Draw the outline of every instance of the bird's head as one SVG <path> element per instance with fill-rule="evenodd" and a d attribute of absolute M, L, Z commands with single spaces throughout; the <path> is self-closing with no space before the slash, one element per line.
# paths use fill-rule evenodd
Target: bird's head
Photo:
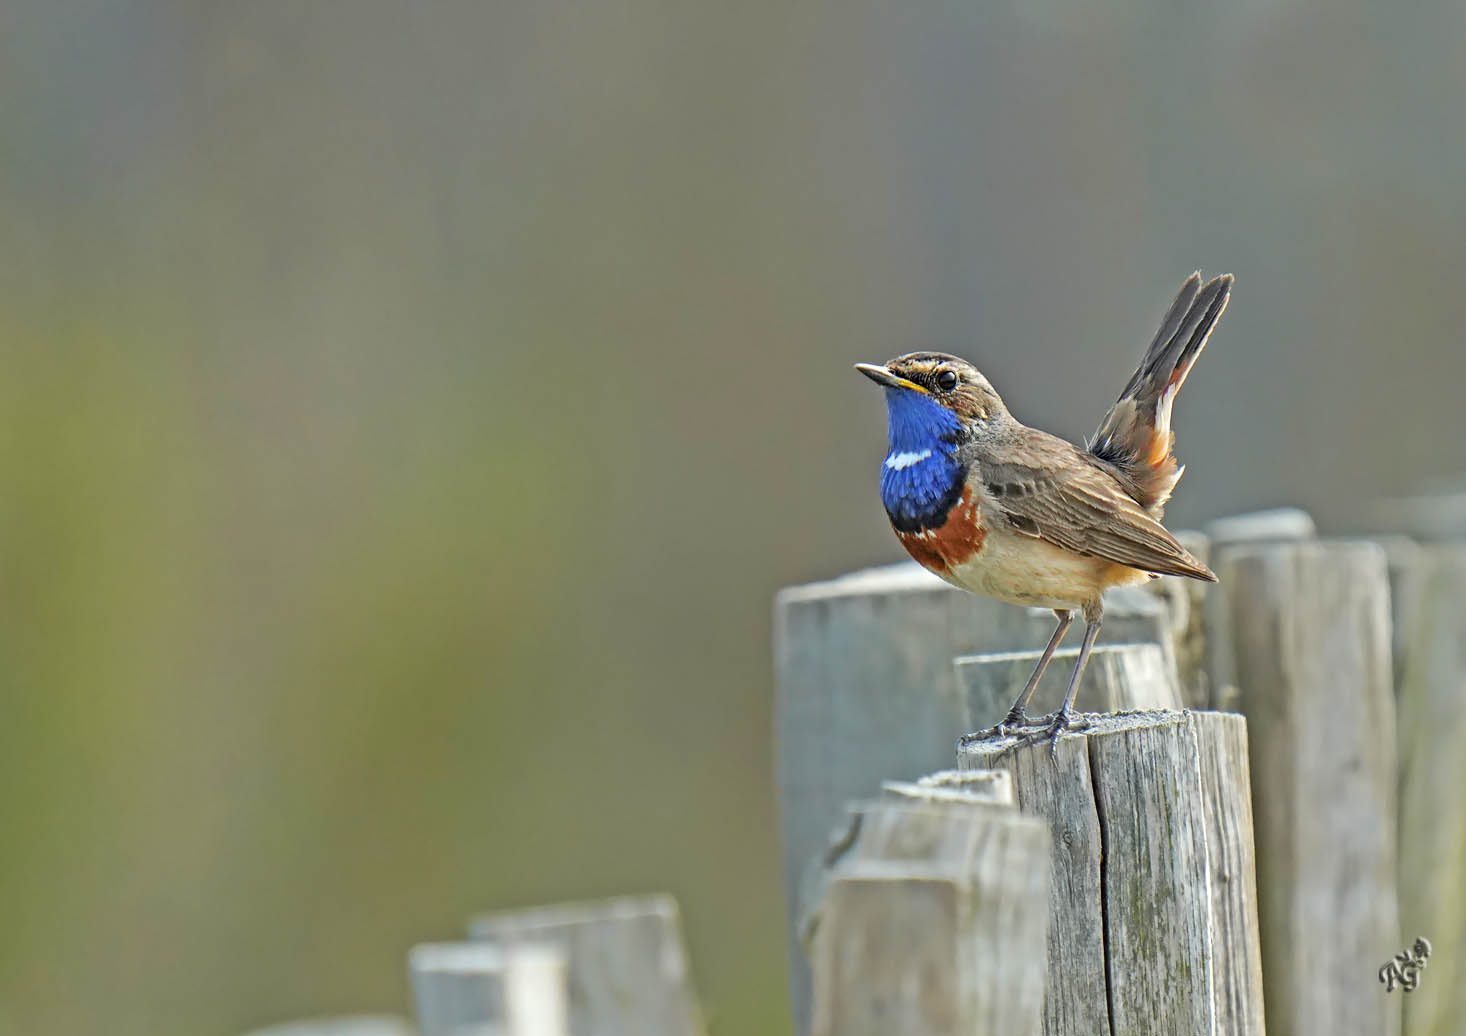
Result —
<path fill-rule="evenodd" d="M 984 376 L 967 361 L 944 353 L 922 352 L 901 355 L 884 365 L 856 364 L 856 368 L 885 389 L 888 413 L 888 452 L 882 472 L 882 492 L 888 513 L 898 528 L 924 527 L 940 516 L 959 492 L 967 469 L 957 456 L 960 445 L 1009 419 L 1005 405 Z"/>
<path fill-rule="evenodd" d="M 916 432 L 918 426 L 927 426 L 934 430 L 988 422 L 1008 415 L 1003 402 L 986 378 L 970 362 L 948 354 L 932 352 L 915 352 L 896 357 L 884 365 L 856 364 L 857 369 L 885 389 L 893 437 L 899 423 L 906 432 Z"/>

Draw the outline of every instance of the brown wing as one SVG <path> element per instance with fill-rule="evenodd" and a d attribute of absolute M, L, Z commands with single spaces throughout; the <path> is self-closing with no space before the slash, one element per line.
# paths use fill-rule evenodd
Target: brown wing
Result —
<path fill-rule="evenodd" d="M 1145 571 L 1216 581 L 1216 576 L 1123 490 L 1113 475 L 1076 446 L 1026 428 L 1030 436 L 1013 446 L 1001 462 L 985 458 L 979 461 L 980 476 L 988 496 L 1013 529 L 1081 555 L 1098 557 Z"/>

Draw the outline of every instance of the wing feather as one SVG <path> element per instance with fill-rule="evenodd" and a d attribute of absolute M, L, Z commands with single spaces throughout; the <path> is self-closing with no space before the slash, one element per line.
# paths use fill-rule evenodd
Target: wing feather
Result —
<path fill-rule="evenodd" d="M 1093 556 L 1146 571 L 1216 581 L 1214 573 L 1187 551 L 1166 529 L 1125 492 L 1113 473 L 1102 468 L 1102 463 L 1070 444 L 1025 428 L 1033 437 L 1007 454 L 1026 462 L 980 462 L 980 473 L 989 502 L 1014 531 L 1040 539 L 1077 554 Z"/>

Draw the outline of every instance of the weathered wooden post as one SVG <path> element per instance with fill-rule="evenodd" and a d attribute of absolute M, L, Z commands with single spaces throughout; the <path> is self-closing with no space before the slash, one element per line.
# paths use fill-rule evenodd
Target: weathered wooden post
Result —
<path fill-rule="evenodd" d="M 1042 1011 L 1050 849 L 1046 824 L 996 800 L 1012 789 L 1001 779 L 967 783 L 960 777 L 945 775 L 932 782 L 892 787 L 884 799 L 853 805 L 860 824 L 850 849 L 830 871 L 812 938 L 814 998 L 812 1032 L 820 1036 L 1039 1036 Z"/>
<path fill-rule="evenodd" d="M 1181 701 L 1174 669 L 1168 665 L 1158 644 L 1108 644 L 1095 647 L 1081 679 L 1077 700 L 1086 711 L 1107 712 L 1152 709 L 1180 709 Z M 989 728 L 1003 719 L 1040 656 L 1040 651 L 1016 651 L 960 656 L 954 660 L 958 689 L 966 702 L 971 730 Z M 1034 715 L 1053 712 L 1060 707 L 1078 651 L 1077 647 L 1057 650 L 1036 689 L 1028 712 Z"/>
<path fill-rule="evenodd" d="M 466 1036 L 480 1034 L 499 1036 L 568 1036 L 565 981 L 566 963 L 563 951 L 548 945 L 526 945 L 509 950 L 483 943 L 420 944 L 409 952 L 409 968 L 417 1010 L 419 1036 Z"/>
<path fill-rule="evenodd" d="M 1232 630 L 1235 671 L 1250 729 L 1262 941 L 1269 1029 L 1290 1036 L 1392 1036 L 1400 1031 L 1400 1001 L 1384 995 L 1374 978 L 1377 968 L 1402 948 L 1396 901 L 1396 757 L 1388 583 L 1384 552 L 1376 545 L 1360 542 L 1318 541 L 1237 546 L 1220 559 L 1218 572 Z"/>
<path fill-rule="evenodd" d="M 1396 634 L 1399 771 L 1399 895 L 1401 950 L 1419 937 L 1428 938 L 1434 950 L 1418 987 L 1403 999 L 1406 1036 L 1458 1036 L 1466 1020 L 1466 884 L 1466 545 L 1431 545 L 1411 551 L 1392 550 L 1392 587 L 1403 600 L 1396 601 L 1394 614 L 1402 619 Z"/>
<path fill-rule="evenodd" d="M 798 919 L 810 911 L 799 890 L 807 869 L 825 851 L 832 830 L 841 825 L 847 802 L 874 796 L 884 779 L 909 780 L 951 765 L 955 739 L 975 726 L 953 674 L 952 659 L 958 655 L 1042 647 L 1053 629 L 1051 612 L 1019 608 L 956 590 L 912 563 L 890 566 L 779 592 L 775 609 L 775 743 L 786 883 L 790 900 L 791 990 L 799 1032 L 809 1032 L 809 971 L 798 945 Z M 1166 603 L 1138 588 L 1107 595 L 1102 643 L 1138 642 L 1159 644 L 1166 658 L 1174 658 Z"/>
<path fill-rule="evenodd" d="M 1051 824 L 1053 860 L 1045 1034 L 1113 1033 L 1135 1036 L 1227 1036 L 1262 1032 L 1262 1000 L 1245 721 L 1233 714 L 1156 712 L 1086 716 L 1092 726 L 1062 736 L 1052 757 L 1048 743 L 1015 747 L 1012 738 L 976 743 L 959 751 L 961 768 L 1006 768 L 1012 773 L 1019 806 Z"/>
<path fill-rule="evenodd" d="M 1206 599 L 1210 584 L 1196 580 L 1177 577 L 1161 577 L 1143 585 L 1143 590 L 1161 599 L 1165 605 L 1174 655 L 1174 667 L 1182 705 L 1187 708 L 1210 708 L 1212 700 L 1210 679 L 1206 669 Z M 1210 564 L 1211 542 L 1207 534 L 1190 530 L 1175 531 L 1176 538 L 1192 555 L 1206 564 Z"/>
<path fill-rule="evenodd" d="M 470 922 L 470 937 L 505 954 L 529 947 L 554 947 L 568 963 L 567 981 L 570 1036 L 700 1036 L 703 1028 L 684 953 L 677 903 L 670 895 L 654 895 L 559 905 L 483 916 Z"/>
<path fill-rule="evenodd" d="M 406 1019 L 388 1015 L 353 1015 L 300 1019 L 250 1031 L 243 1036 L 413 1036 L 414 1030 Z"/>
<path fill-rule="evenodd" d="M 1215 519 L 1206 526 L 1210 554 L 1208 563 L 1219 575 L 1230 552 L 1251 545 L 1280 542 L 1298 542 L 1316 539 L 1317 533 L 1312 516 L 1296 508 L 1278 508 Z M 1204 707 L 1233 711 L 1240 707 L 1231 630 L 1231 619 L 1224 587 L 1210 585 L 1205 587 L 1205 662 L 1210 696 Z"/>

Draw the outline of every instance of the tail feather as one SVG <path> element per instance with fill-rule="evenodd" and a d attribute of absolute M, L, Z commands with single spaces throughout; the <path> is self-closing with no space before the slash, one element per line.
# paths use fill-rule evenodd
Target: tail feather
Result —
<path fill-rule="evenodd" d="M 1233 277 L 1225 274 L 1202 285 L 1199 273 L 1193 273 L 1183 284 L 1141 362 L 1118 399 L 1106 415 L 1089 446 L 1090 451 L 1119 471 L 1135 499 L 1158 517 L 1184 470 L 1173 455 L 1174 437 L 1170 424 L 1173 401 L 1228 303 Z"/>

